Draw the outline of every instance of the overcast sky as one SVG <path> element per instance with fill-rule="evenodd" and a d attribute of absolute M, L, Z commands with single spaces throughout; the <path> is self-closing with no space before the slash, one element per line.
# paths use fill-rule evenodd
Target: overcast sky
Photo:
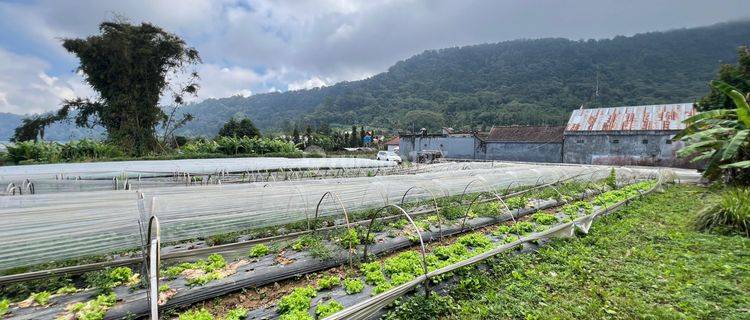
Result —
<path fill-rule="evenodd" d="M 120 14 L 133 22 L 149 21 L 179 35 L 200 52 L 204 62 L 199 68 L 201 88 L 198 99 L 301 89 L 329 85 L 339 81 L 362 79 L 386 70 L 391 64 L 426 50 L 523 38 L 560 37 L 575 39 L 603 38 L 644 32 L 705 25 L 750 17 L 750 2 L 746 0 L 703 1 L 695 0 L 529 0 L 377 1 L 321 0 L 317 1 L 215 0 L 60 0 L 16 1 L 0 0 L 0 112 L 27 114 L 56 109 L 62 99 L 93 95 L 92 91 L 74 71 L 78 61 L 61 47 L 61 38 L 85 36 L 96 33 L 98 23 Z"/>

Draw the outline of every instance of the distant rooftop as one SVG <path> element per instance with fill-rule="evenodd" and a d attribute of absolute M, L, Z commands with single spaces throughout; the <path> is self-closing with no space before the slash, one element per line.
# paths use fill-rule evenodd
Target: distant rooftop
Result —
<path fill-rule="evenodd" d="M 494 142 L 535 142 L 558 143 L 562 143 L 563 139 L 563 135 L 565 128 L 564 126 L 498 126 L 492 128 L 484 140 Z"/>
<path fill-rule="evenodd" d="M 400 137 L 397 136 L 386 142 L 385 145 L 394 145 L 398 146 L 400 142 Z"/>
<path fill-rule="evenodd" d="M 692 103 L 681 103 L 679 104 L 645 105 L 641 106 L 628 106 L 608 108 L 586 109 L 575 110 L 572 114 L 565 130 L 569 132 L 596 131 L 644 131 L 667 130 L 672 131 L 681 130 L 685 128 L 683 121 L 696 113 Z"/>

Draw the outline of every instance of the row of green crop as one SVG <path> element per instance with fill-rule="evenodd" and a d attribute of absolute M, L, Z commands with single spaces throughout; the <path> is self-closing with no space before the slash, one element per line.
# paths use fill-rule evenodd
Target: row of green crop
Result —
<path fill-rule="evenodd" d="M 118 146 L 102 141 L 86 139 L 63 143 L 42 141 L 26 141 L 6 145 L 7 152 L 0 153 L 0 161 L 8 164 L 49 163 L 112 160 L 162 159 L 183 158 L 199 158 L 229 156 L 250 156 L 269 155 L 291 157 L 302 156 L 302 152 L 296 148 L 292 142 L 268 138 L 250 138 L 220 137 L 215 140 L 207 140 L 203 139 L 190 142 L 181 148 L 177 149 L 169 149 L 159 154 L 155 154 L 137 158 L 130 157 Z"/>
<path fill-rule="evenodd" d="M 6 145 L 7 153 L 6 157 L 9 162 L 21 163 L 28 162 L 41 162 L 50 163 L 89 160 L 94 160 L 120 157 L 125 154 L 116 146 L 103 142 L 86 139 L 73 141 L 65 143 L 51 142 L 41 142 L 27 141 Z"/>
<path fill-rule="evenodd" d="M 376 295 L 387 291 L 392 288 L 410 281 L 424 273 L 421 255 L 416 251 L 406 251 L 384 260 L 360 264 L 359 269 L 365 283 L 374 286 L 372 294 Z M 492 249 L 495 245 L 490 237 L 480 232 L 474 232 L 457 238 L 456 242 L 450 245 L 438 246 L 426 255 L 426 259 L 428 271 L 436 270 L 458 262 Z M 527 221 L 519 221 L 512 224 L 499 226 L 492 234 L 501 240 L 501 244 L 517 240 L 518 236 L 545 229 L 559 221 L 555 215 L 539 211 L 529 219 L 539 225 L 537 226 Z M 283 297 L 280 301 L 278 311 L 281 315 L 279 319 L 314 319 L 306 312 L 311 306 L 312 298 L 317 295 L 316 288 L 309 286 L 295 289 L 292 293 Z M 581 207 L 580 203 L 587 203 L 591 209 L 591 204 L 598 206 L 610 206 L 646 191 L 654 186 L 655 181 L 645 181 L 606 192 L 595 197 L 590 201 L 579 201 L 573 208 Z M 329 289 L 339 284 L 338 278 L 333 279 L 327 275 L 317 282 L 317 290 Z M 321 308 L 326 312 L 333 305 L 336 309 L 327 315 L 343 310 L 344 306 L 332 299 L 326 304 L 319 303 L 316 307 L 316 314 L 321 318 L 318 312 Z M 362 282 L 357 276 L 344 279 L 344 287 L 347 294 L 361 292 L 361 290 L 352 290 L 348 287 Z M 574 213 L 563 210 L 569 217 L 565 220 L 573 219 L 583 214 L 590 214 L 588 210 L 578 210 Z M 432 282 L 441 282 L 452 274 L 445 274 L 440 276 L 431 278 Z M 385 317 L 402 318 L 403 314 L 392 312 Z M 567 188 L 578 191 L 573 184 Z"/>
<path fill-rule="evenodd" d="M 229 137 L 220 137 L 215 140 L 197 140 L 189 143 L 182 147 L 181 151 L 188 154 L 220 153 L 231 155 L 258 154 L 279 153 L 294 153 L 299 151 L 292 142 L 267 138 Z"/>

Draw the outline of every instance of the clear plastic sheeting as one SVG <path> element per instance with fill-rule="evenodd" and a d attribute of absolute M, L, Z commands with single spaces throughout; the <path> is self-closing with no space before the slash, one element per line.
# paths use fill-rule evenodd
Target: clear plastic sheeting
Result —
<path fill-rule="evenodd" d="M 181 186 L 186 185 L 263 180 L 294 179 L 317 176 L 346 176 L 350 174 L 365 175 L 363 169 L 397 171 L 401 170 L 391 162 L 357 158 L 221 158 L 219 159 L 199 159 L 74 163 L 14 166 L 0 167 L 0 195 L 38 194 L 62 192 L 75 192 L 105 190 L 129 190 L 163 186 Z"/>
<path fill-rule="evenodd" d="M 274 226 L 313 219 L 319 206 L 319 216 L 334 216 L 343 218 L 343 208 L 350 212 L 399 202 L 406 192 L 410 190 L 407 201 L 462 194 L 463 192 L 502 191 L 508 188 L 549 183 L 572 177 L 581 181 L 595 181 L 608 176 L 610 168 L 603 166 L 584 166 L 482 163 L 470 164 L 462 163 L 460 167 L 447 166 L 418 174 L 332 179 L 202 186 L 198 188 L 156 188 L 144 190 L 140 202 L 138 191 L 108 191 L 30 195 L 0 198 L 0 216 L 4 222 L 0 227 L 0 270 L 52 261 L 96 255 L 138 248 L 141 244 L 141 231 L 139 221 L 152 212 L 160 218 L 163 242 L 180 241 L 230 232 Z M 619 168 L 618 174 L 626 178 L 654 178 L 660 168 Z"/>
<path fill-rule="evenodd" d="M 0 181 L 10 180 L 37 179 L 111 179 L 120 175 L 127 174 L 133 177 L 172 174 L 178 172 L 196 174 L 212 174 L 224 172 L 241 172 L 286 169 L 335 168 L 388 167 L 396 164 L 392 162 L 358 158 L 281 158 L 259 157 L 257 158 L 230 158 L 130 161 L 78 163 L 69 163 L 11 166 L 0 167 Z"/>

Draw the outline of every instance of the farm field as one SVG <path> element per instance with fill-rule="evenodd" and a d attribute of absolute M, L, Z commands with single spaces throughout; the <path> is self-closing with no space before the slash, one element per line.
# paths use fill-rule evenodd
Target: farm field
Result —
<path fill-rule="evenodd" d="M 470 165 L 430 168 L 419 174 L 310 181 L 267 183 L 259 189 L 240 185 L 206 186 L 180 190 L 168 188 L 159 193 L 157 205 L 145 205 L 147 215 L 154 210 L 162 221 L 164 310 L 175 310 L 214 296 L 223 296 L 244 288 L 261 287 L 305 275 L 306 280 L 331 267 L 339 277 L 361 275 L 363 284 L 360 295 L 338 297 L 350 306 L 354 299 L 361 300 L 411 281 L 420 274 L 416 269 L 400 274 L 385 273 L 388 277 L 371 283 L 356 265 L 364 255 L 389 255 L 423 242 L 432 250 L 446 241 L 464 243 L 463 253 L 447 254 L 447 260 L 428 266 L 433 270 L 479 255 L 499 245 L 537 243 L 544 240 L 521 240 L 522 236 L 559 228 L 572 228 L 594 213 L 653 188 L 648 183 L 666 180 L 682 182 L 697 178 L 696 173 L 650 168 L 616 168 L 593 166 L 540 165 L 511 163 Z M 47 272 L 66 265 L 72 268 L 99 261 L 111 263 L 98 274 L 106 279 L 105 292 L 113 292 L 119 302 L 107 302 L 107 317 L 118 318 L 129 313 L 142 314 L 147 300 L 137 270 L 121 266 L 138 264 L 138 250 L 128 252 L 127 248 L 137 248 L 139 230 L 137 226 L 123 228 L 100 213 L 113 203 L 112 192 L 77 193 L 84 197 L 67 199 L 56 195 L 33 195 L 12 204 L 6 214 L 28 209 L 26 227 L 17 226 L 2 232 L 33 231 L 33 217 L 47 210 L 54 216 L 64 218 L 57 208 L 61 203 L 68 210 L 78 211 L 69 222 L 59 225 L 62 237 L 53 238 L 54 233 L 29 232 L 27 238 L 42 235 L 37 241 L 15 242 L 14 247 L 7 247 L 4 254 L 16 255 L 15 259 L 3 259 L 10 268 L 2 281 L 29 271 Z M 69 310 L 76 303 L 111 298 L 102 294 L 101 283 L 91 280 L 90 268 L 83 277 L 61 274 L 45 281 L 36 275 L 27 281 L 4 283 L 3 291 L 16 299 L 29 298 L 12 305 L 11 314 L 17 319 L 43 318 L 82 312 Z M 269 304 L 250 312 L 259 318 L 286 314 L 283 307 L 280 311 L 273 307 L 279 301 L 265 301 Z M 54 295 L 51 304 L 32 301 L 40 291 L 62 290 L 72 284 L 74 288 Z M 265 223 L 256 212 L 267 204 L 251 200 L 251 190 L 262 191 L 256 199 L 279 205 L 266 213 Z M 90 259 L 85 252 L 119 252 L 115 256 Z M 256 205 L 245 210 L 240 203 L 221 206 L 214 205 L 233 199 Z M 100 232 L 109 225 L 115 226 L 133 235 Z M 190 206 L 191 198 L 212 200 L 209 206 Z M 82 227 L 75 238 L 69 236 L 72 228 Z M 305 205 L 290 208 L 290 198 Z M 18 268 L 31 261 L 44 264 Z M 315 217 L 304 211 L 314 207 Z M 238 196 L 226 193 L 237 188 Z M 382 207 L 390 202 L 401 206 Z M 376 215 L 381 221 L 368 221 Z M 484 233 L 466 234 L 479 229 Z M 210 211 L 221 216 L 208 217 Z M 364 246 L 372 242 L 369 251 Z M 206 234 L 196 239 L 195 234 Z"/>
<path fill-rule="evenodd" d="M 403 304 L 390 316 L 394 319 L 515 319 L 519 318 L 536 319 L 633 319 L 640 318 L 663 319 L 747 319 L 750 315 L 750 270 L 747 250 L 750 245 L 750 239 L 739 235 L 722 235 L 695 231 L 692 222 L 698 210 L 707 199 L 715 196 L 705 188 L 690 186 L 673 186 L 634 202 L 629 206 L 601 219 L 586 237 L 552 241 L 534 253 L 493 260 L 486 268 L 466 270 L 457 284 L 447 289 L 442 298 L 425 299 L 421 296 Z"/>

